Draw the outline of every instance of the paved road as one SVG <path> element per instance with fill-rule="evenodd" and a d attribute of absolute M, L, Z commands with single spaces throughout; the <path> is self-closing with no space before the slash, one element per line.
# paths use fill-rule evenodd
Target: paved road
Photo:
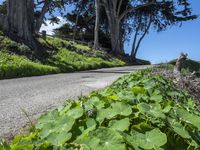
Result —
<path fill-rule="evenodd" d="M 13 134 L 19 133 L 28 123 L 28 119 L 24 112 L 26 112 L 33 120 L 37 118 L 42 114 L 47 111 L 55 108 L 64 103 L 68 99 L 75 99 L 81 95 L 88 95 L 91 91 L 103 88 L 109 85 L 118 78 L 124 74 L 128 73 L 135 70 L 147 67 L 148 66 L 137 67 L 121 67 L 115 68 L 94 70 L 90 71 L 86 71 L 74 73 L 51 75 L 36 77 L 22 78 L 18 79 L 0 80 L 0 137 L 9 137 Z"/>

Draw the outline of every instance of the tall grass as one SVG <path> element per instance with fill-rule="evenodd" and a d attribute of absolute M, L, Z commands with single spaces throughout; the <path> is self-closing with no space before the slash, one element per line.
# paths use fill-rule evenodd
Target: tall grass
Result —
<path fill-rule="evenodd" d="M 99 68 L 108 67 L 121 66 L 125 63 L 117 59 L 113 59 L 112 61 L 108 61 L 101 59 L 103 58 L 95 57 L 90 57 L 79 54 L 75 52 L 70 51 L 66 49 L 60 49 L 57 53 L 53 58 L 51 56 L 48 60 L 47 58 L 46 64 L 50 64 L 49 65 L 58 67 L 62 72 L 66 72 L 80 70 L 96 69 Z"/>
<path fill-rule="evenodd" d="M 39 39 L 40 42 L 45 48 L 52 47 L 46 51 L 52 53 L 48 57 L 41 61 L 42 63 L 28 59 L 28 58 L 24 56 L 32 56 L 32 51 L 26 46 L 22 44 L 14 42 L 1 34 L 0 35 L 0 79 L 11 78 L 30 76 L 34 76 L 50 74 L 55 73 L 66 72 L 70 72 L 84 70 L 94 69 L 108 67 L 122 66 L 126 64 L 122 61 L 112 56 L 105 52 L 95 50 L 87 46 L 76 43 L 71 41 L 67 41 L 57 38 L 49 38 L 48 37 L 46 41 Z"/>
<path fill-rule="evenodd" d="M 58 68 L 33 62 L 24 57 L 15 55 L 13 54 L 9 54 L 5 52 L 0 52 L 0 79 L 11 78 L 17 77 L 34 76 L 50 74 L 55 73 L 59 73 L 60 71 Z"/>

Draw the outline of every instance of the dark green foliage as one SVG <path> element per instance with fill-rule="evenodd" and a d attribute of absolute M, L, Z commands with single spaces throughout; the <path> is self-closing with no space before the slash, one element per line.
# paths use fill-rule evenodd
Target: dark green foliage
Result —
<path fill-rule="evenodd" d="M 31 57 L 33 56 L 33 51 L 27 46 L 23 44 L 12 41 L 11 39 L 5 36 L 4 35 L 1 31 L 0 34 L 0 47 L 1 51 L 3 51 L 12 52 L 12 53 L 24 56 Z"/>
<path fill-rule="evenodd" d="M 75 0 L 74 3 L 75 9 L 71 12 L 66 15 L 65 16 L 66 19 L 68 23 L 65 24 L 59 28 L 54 30 L 56 36 L 60 37 L 73 39 L 74 38 L 77 40 L 89 42 L 93 43 L 94 39 L 95 17 L 95 10 L 94 1 L 92 0 L 83 0 L 85 1 L 79 0 Z M 100 11 L 101 15 L 100 20 L 99 38 L 99 42 L 102 47 L 110 48 L 111 50 L 111 45 L 109 32 L 108 25 L 106 19 L 106 15 L 103 8 L 101 6 Z"/>
<path fill-rule="evenodd" d="M 5 0 L 1 5 L 0 3 L 0 14 L 6 14 L 7 12 L 7 4 Z"/>
<path fill-rule="evenodd" d="M 94 22 L 93 24 L 89 25 L 88 26 L 88 22 L 87 24 L 86 22 L 87 28 L 89 28 L 89 29 L 83 32 L 83 31 L 85 27 L 80 25 L 79 29 L 76 33 L 75 40 L 78 40 L 88 42 L 93 42 L 94 40 Z M 54 30 L 55 36 L 66 39 L 73 39 L 74 33 L 73 28 L 72 26 L 68 24 L 65 24 L 59 28 Z M 99 40 L 102 47 L 111 48 L 111 44 L 110 42 L 109 35 L 103 32 L 104 31 L 99 31 L 99 36 L 100 40 Z M 90 26 L 92 25 L 92 27 Z"/>
<path fill-rule="evenodd" d="M 200 142 L 200 112 L 194 100 L 186 93 L 179 91 L 173 87 L 172 83 L 168 81 L 160 76 L 147 76 L 150 70 L 129 74 L 119 79 L 110 86 L 102 91 L 94 92 L 88 97 L 81 97 L 79 101 L 67 102 L 67 104 L 57 109 L 42 116 L 39 120 L 36 126 L 36 130 L 30 134 L 26 134 L 16 137 L 8 149 L 16 150 L 17 149 L 41 149 L 45 150 L 58 149 L 81 149 L 108 150 L 141 149 L 164 149 L 168 150 L 175 149 L 179 150 L 188 149 L 198 149 Z M 1 145 L 6 145 L 5 143 Z"/>

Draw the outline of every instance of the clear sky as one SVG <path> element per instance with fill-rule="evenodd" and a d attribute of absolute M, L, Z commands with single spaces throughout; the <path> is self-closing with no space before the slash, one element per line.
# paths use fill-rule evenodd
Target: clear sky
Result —
<path fill-rule="evenodd" d="M 143 59 L 149 60 L 153 63 L 157 63 L 164 62 L 177 58 L 181 52 L 188 53 L 189 58 L 200 61 L 200 17 L 196 20 L 192 21 L 184 22 L 181 27 L 177 26 L 174 26 L 167 29 L 167 30 L 160 33 L 156 33 L 155 31 L 150 31 L 149 33 L 144 39 L 138 52 L 138 53 L 137 57 Z M 194 13 L 195 14 L 200 16 L 200 0 L 189 0 Z M 125 49 L 126 53 L 130 53 L 131 48 L 132 39 L 130 42 L 125 44 Z M 54 26 L 50 25 L 47 27 L 43 26 L 42 28 L 46 30 L 50 33 L 53 30 L 51 29 L 59 26 L 57 25 Z M 4 0 L 0 0 L 0 4 L 2 1 Z M 60 25 L 64 23 L 62 19 L 62 23 Z M 70 8 L 67 9 L 70 10 Z"/>
<path fill-rule="evenodd" d="M 174 59 L 178 57 L 181 51 L 182 52 L 188 53 L 188 57 L 192 59 L 200 61 L 200 17 L 197 20 L 185 22 L 183 24 L 181 27 L 177 26 L 172 26 L 174 27 L 169 28 L 165 31 L 160 33 L 155 33 L 157 32 L 150 31 L 149 35 L 146 36 L 142 43 L 138 53 L 138 58 L 149 60 L 153 63 L 165 62 L 168 60 Z M 190 0 L 193 11 L 195 14 L 200 16 L 200 4 L 200 0 Z M 126 44 L 125 47 L 126 52 L 130 52 L 131 46 L 131 40 L 130 44 Z"/>

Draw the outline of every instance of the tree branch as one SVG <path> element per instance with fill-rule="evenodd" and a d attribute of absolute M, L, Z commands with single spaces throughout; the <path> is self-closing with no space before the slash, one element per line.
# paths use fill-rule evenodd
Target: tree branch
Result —
<path fill-rule="evenodd" d="M 153 4 L 155 4 L 155 0 L 153 0 L 153 1 L 143 5 L 135 6 L 137 7 L 132 7 L 126 10 L 119 16 L 119 20 L 121 21 L 124 17 L 124 16 L 133 11 L 135 11 L 142 8 L 147 7 Z"/>
<path fill-rule="evenodd" d="M 36 24 L 35 29 L 36 32 L 40 32 L 39 31 L 43 22 L 44 17 L 47 12 L 48 11 L 51 4 L 52 0 L 46 0 L 44 3 L 44 5 L 39 16 L 36 20 Z"/>
<path fill-rule="evenodd" d="M 135 48 L 138 34 L 141 24 L 140 22 L 137 28 L 136 27 L 136 32 L 134 38 L 133 44 L 132 45 L 132 49 L 131 56 L 134 56 L 135 54 Z"/>
<path fill-rule="evenodd" d="M 119 3 L 117 11 L 117 16 L 119 16 L 121 8 L 122 2 L 124 0 L 120 0 Z"/>
<path fill-rule="evenodd" d="M 134 55 L 135 57 L 137 53 L 141 42 L 147 33 L 151 25 L 152 21 L 152 16 L 150 16 L 149 24 L 148 25 L 142 36 L 140 38 L 135 49 Z"/>

